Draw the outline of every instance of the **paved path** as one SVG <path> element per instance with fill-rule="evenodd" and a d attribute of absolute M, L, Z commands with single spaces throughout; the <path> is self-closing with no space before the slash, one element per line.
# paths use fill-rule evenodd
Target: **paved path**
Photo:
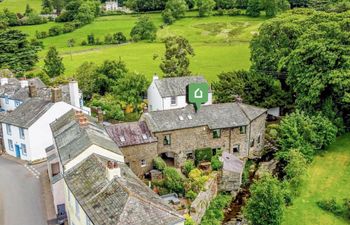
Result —
<path fill-rule="evenodd" d="M 44 170 L 44 166 L 43 164 L 35 166 L 29 166 L 5 159 L 0 156 L 0 225 L 46 225 L 46 213 L 42 198 L 42 190 L 39 178 L 40 172 Z"/>

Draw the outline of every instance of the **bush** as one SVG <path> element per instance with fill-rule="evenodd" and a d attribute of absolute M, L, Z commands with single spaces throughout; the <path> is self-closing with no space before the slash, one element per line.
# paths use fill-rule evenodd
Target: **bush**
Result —
<path fill-rule="evenodd" d="M 94 34 L 89 34 L 87 37 L 87 44 L 90 45 L 94 45 L 95 43 L 95 39 Z"/>
<path fill-rule="evenodd" d="M 104 39 L 104 43 L 107 44 L 112 44 L 113 42 L 113 36 L 111 34 L 107 34 Z"/>
<path fill-rule="evenodd" d="M 63 30 L 61 26 L 56 25 L 52 27 L 49 29 L 49 36 L 55 36 L 59 35 L 63 33 Z"/>
<path fill-rule="evenodd" d="M 171 11 L 166 9 L 162 12 L 162 17 L 165 24 L 171 24 L 175 22 L 176 20 L 176 18 L 174 18 Z"/>
<path fill-rule="evenodd" d="M 85 40 L 84 39 L 81 43 L 82 46 L 86 46 L 87 45 L 87 41 Z"/>
<path fill-rule="evenodd" d="M 189 214 L 186 214 L 184 215 L 185 219 L 185 225 L 196 225 L 196 224 L 193 220 Z"/>
<path fill-rule="evenodd" d="M 194 169 L 195 167 L 193 160 L 186 160 L 183 166 L 183 171 L 186 176 L 189 176 L 187 175 L 191 172 L 190 171 Z"/>
<path fill-rule="evenodd" d="M 203 161 L 211 161 L 212 155 L 212 149 L 210 148 L 206 148 L 202 149 L 199 149 L 195 150 L 195 164 L 197 165 Z"/>
<path fill-rule="evenodd" d="M 213 170 L 217 171 L 221 169 L 222 169 L 223 165 L 223 161 L 222 163 L 219 158 L 220 156 L 218 155 L 216 155 L 212 157 L 211 162 L 211 166 Z"/>
<path fill-rule="evenodd" d="M 167 167 L 165 166 L 167 166 L 165 162 L 162 158 L 158 156 L 158 158 L 157 156 L 154 160 L 154 167 L 159 170 L 162 171 Z"/>
<path fill-rule="evenodd" d="M 126 38 L 124 34 L 122 32 L 118 32 L 114 34 L 113 37 L 113 43 L 117 44 L 121 44 L 126 42 Z"/>
<path fill-rule="evenodd" d="M 48 37 L 48 33 L 45 31 L 40 31 L 42 32 L 36 31 L 35 35 L 37 39 L 42 39 Z"/>
<path fill-rule="evenodd" d="M 130 35 L 133 41 L 148 40 L 153 41 L 156 39 L 156 35 L 157 29 L 153 22 L 147 17 L 143 16 L 141 16 L 138 20 L 135 25 L 132 29 Z"/>
<path fill-rule="evenodd" d="M 238 16 L 242 14 L 240 9 L 233 8 L 235 9 L 231 9 L 227 11 L 227 14 L 230 16 Z"/>
<path fill-rule="evenodd" d="M 216 12 L 217 13 L 214 15 L 220 16 L 224 16 L 222 15 L 226 14 L 226 10 L 224 9 L 219 8 Z"/>
<path fill-rule="evenodd" d="M 183 179 L 176 169 L 171 167 L 166 167 L 163 172 L 164 178 L 164 185 L 170 192 L 174 192 L 179 194 L 183 194 L 184 192 Z"/>
<path fill-rule="evenodd" d="M 330 198 L 332 199 L 319 201 L 318 200 L 317 204 L 320 208 L 326 211 L 332 212 L 334 214 L 338 216 L 342 215 L 343 211 L 341 206 L 337 204 L 336 200 L 334 198 Z"/>
<path fill-rule="evenodd" d="M 186 193 L 185 197 L 191 200 L 192 201 L 196 198 L 198 194 L 195 192 L 191 190 L 190 190 L 187 192 Z"/>
<path fill-rule="evenodd" d="M 220 193 L 213 199 L 205 213 L 202 219 L 201 224 L 202 225 L 217 225 L 221 224 L 224 218 L 224 211 L 223 209 L 227 207 L 230 203 L 233 196 Z"/>
<path fill-rule="evenodd" d="M 70 23 L 65 23 L 63 29 L 63 33 L 68 33 L 73 32 L 76 28 L 74 23 L 72 23 L 68 22 Z"/>

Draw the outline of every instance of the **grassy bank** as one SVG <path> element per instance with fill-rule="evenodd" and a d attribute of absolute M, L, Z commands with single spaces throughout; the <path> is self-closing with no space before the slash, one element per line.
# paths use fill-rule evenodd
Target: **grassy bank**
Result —
<path fill-rule="evenodd" d="M 349 198 L 350 194 L 350 133 L 339 138 L 336 143 L 330 146 L 324 156 L 317 156 L 308 171 L 308 179 L 302 189 L 301 196 L 296 199 L 293 206 L 289 207 L 286 211 L 283 225 L 293 225 L 297 224 L 310 225 L 343 225 L 350 224 L 350 221 L 337 217 L 330 213 L 324 211 L 317 206 L 316 202 L 334 197 L 340 201 L 345 198 Z"/>

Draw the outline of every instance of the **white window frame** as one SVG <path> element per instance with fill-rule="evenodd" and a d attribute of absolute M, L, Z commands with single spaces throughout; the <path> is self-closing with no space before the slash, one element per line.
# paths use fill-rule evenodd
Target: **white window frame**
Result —
<path fill-rule="evenodd" d="M 22 152 L 23 155 L 27 155 L 27 149 L 25 144 L 21 144 L 21 148 Z"/>
<path fill-rule="evenodd" d="M 177 105 L 177 96 L 172 96 L 170 97 L 171 103 L 171 105 L 174 105 L 172 106 Z"/>
<path fill-rule="evenodd" d="M 6 127 L 7 135 L 12 135 L 11 125 L 10 124 L 6 124 Z"/>
<path fill-rule="evenodd" d="M 141 167 L 146 167 L 147 165 L 147 161 L 145 159 L 141 159 L 143 160 L 140 160 Z"/>
<path fill-rule="evenodd" d="M 10 139 L 8 139 L 8 143 L 9 149 L 10 151 L 14 151 L 13 141 Z"/>
<path fill-rule="evenodd" d="M 21 128 L 20 126 L 19 131 L 19 135 L 21 139 L 25 139 L 25 135 L 24 128 Z"/>

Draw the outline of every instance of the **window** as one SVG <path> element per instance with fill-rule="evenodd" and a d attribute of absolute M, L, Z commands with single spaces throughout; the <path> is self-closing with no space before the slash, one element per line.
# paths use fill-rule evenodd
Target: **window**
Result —
<path fill-rule="evenodd" d="M 24 133 L 24 129 L 23 128 L 19 128 L 19 135 L 21 139 L 24 139 L 25 135 Z"/>
<path fill-rule="evenodd" d="M 213 131 L 213 138 L 220 138 L 221 136 L 221 130 L 220 129 L 216 129 L 214 130 Z"/>
<path fill-rule="evenodd" d="M 147 140 L 148 138 L 146 134 L 142 134 L 142 136 L 143 140 Z"/>
<path fill-rule="evenodd" d="M 169 133 L 168 135 L 164 135 L 163 144 L 164 145 L 171 145 L 171 136 Z"/>
<path fill-rule="evenodd" d="M 257 143 L 260 144 L 261 140 L 261 135 L 259 135 L 257 139 Z"/>
<path fill-rule="evenodd" d="M 75 214 L 78 219 L 80 219 L 80 209 L 78 201 L 76 199 L 75 204 Z"/>
<path fill-rule="evenodd" d="M 192 116 L 190 115 L 187 116 L 189 120 L 192 120 Z"/>
<path fill-rule="evenodd" d="M 233 149 L 233 153 L 238 153 L 240 150 L 240 145 L 234 145 L 232 151 Z"/>
<path fill-rule="evenodd" d="M 193 152 L 190 152 L 186 154 L 186 158 L 187 160 L 194 159 L 193 154 Z"/>
<path fill-rule="evenodd" d="M 8 136 L 9 134 L 10 136 L 12 132 L 11 131 L 11 125 L 7 124 L 6 123 L 6 128 Z"/>
<path fill-rule="evenodd" d="M 140 161 L 141 167 L 145 167 L 147 164 L 146 159 L 145 161 L 144 159 Z"/>
<path fill-rule="evenodd" d="M 12 140 L 9 139 L 8 142 L 9 148 L 12 152 L 13 150 L 14 146 L 13 148 L 13 144 Z"/>
<path fill-rule="evenodd" d="M 8 96 L 5 96 L 5 103 L 8 104 L 9 104 L 9 100 Z"/>
<path fill-rule="evenodd" d="M 251 142 L 251 147 L 254 147 L 255 142 L 254 144 L 255 141 L 254 138 Z"/>
<path fill-rule="evenodd" d="M 184 120 L 183 116 L 180 115 L 179 118 L 181 121 Z"/>
<path fill-rule="evenodd" d="M 25 144 L 21 144 L 22 153 L 23 155 L 27 155 L 26 145 Z"/>
<path fill-rule="evenodd" d="M 246 134 L 246 126 L 241 126 L 240 129 L 240 134 Z"/>
<path fill-rule="evenodd" d="M 121 136 L 119 137 L 121 142 L 125 142 L 125 137 L 123 136 Z"/>
<path fill-rule="evenodd" d="M 176 105 L 176 96 L 172 96 L 171 99 L 171 105 Z"/>
<path fill-rule="evenodd" d="M 16 100 L 15 102 L 15 106 L 18 107 L 20 105 L 20 101 Z"/>

